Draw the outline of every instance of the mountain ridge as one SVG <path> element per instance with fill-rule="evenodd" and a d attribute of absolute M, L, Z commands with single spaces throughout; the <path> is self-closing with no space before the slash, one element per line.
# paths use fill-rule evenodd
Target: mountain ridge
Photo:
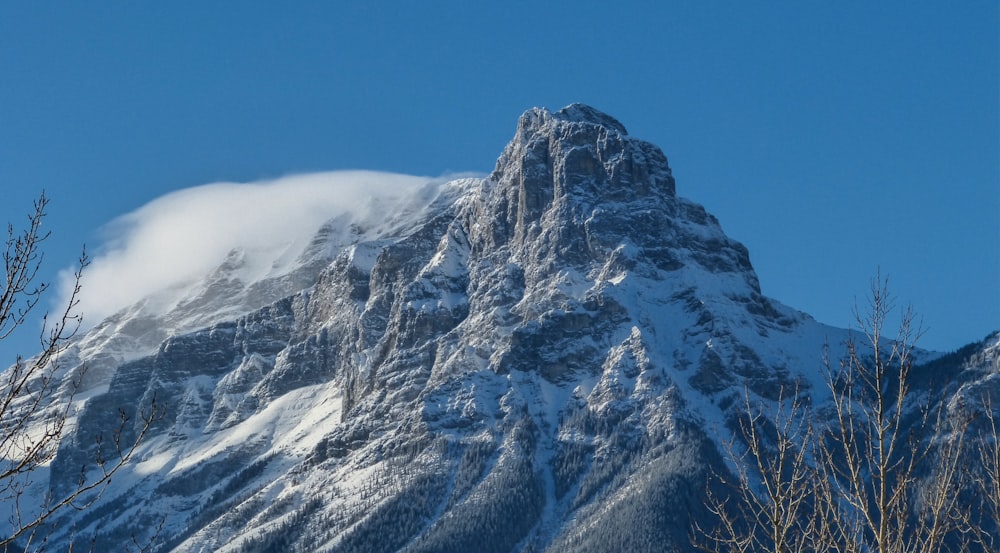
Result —
<path fill-rule="evenodd" d="M 691 522 L 705 514 L 701 500 L 708 472 L 726 470 L 718 445 L 727 440 L 743 393 L 769 401 L 795 386 L 822 402 L 827 393 L 821 371 L 823 347 L 843 344 L 848 334 L 763 296 L 746 247 L 725 235 L 718 221 L 699 205 L 680 197 L 666 157 L 656 146 L 629 136 L 621 122 L 588 106 L 574 104 L 556 112 L 536 108 L 525 112 L 490 176 L 440 184 L 420 208 L 376 235 L 343 220 L 353 236 L 309 260 L 298 290 L 276 287 L 268 301 L 160 341 L 155 350 L 126 360 L 94 348 L 75 360 L 106 359 L 107 392 L 90 397 L 52 465 L 51 487 L 70 486 L 93 449 L 93 429 L 109 427 L 118 407 L 134 418 L 155 397 L 165 409 L 127 469 L 92 510 L 58 519 L 51 538 L 60 543 L 93 533 L 103 547 L 151 537 L 161 523 L 157 551 L 464 551 L 684 550 Z M 99 325 L 80 341 L 129 335 Z"/>

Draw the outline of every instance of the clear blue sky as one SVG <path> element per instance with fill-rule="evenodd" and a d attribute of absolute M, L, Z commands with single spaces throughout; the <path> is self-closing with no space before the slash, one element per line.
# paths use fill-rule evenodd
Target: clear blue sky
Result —
<path fill-rule="evenodd" d="M 890 276 L 894 294 L 914 305 L 929 329 L 921 345 L 950 350 L 1000 327 L 1000 21 L 996 0 L 952 2 L 770 2 L 502 2 L 265 2 L 0 2 L 0 221 L 21 221 L 42 188 L 51 196 L 48 277 L 71 262 L 82 243 L 99 250 L 101 225 L 170 191 L 220 180 L 248 181 L 310 171 L 360 168 L 431 176 L 456 171 L 489 172 L 524 109 L 586 102 L 620 119 L 633 135 L 661 145 L 671 162 L 681 195 L 703 204 L 720 219 L 727 234 L 747 244 L 765 293 L 832 325 L 849 326 L 854 297 L 862 297 L 877 266 Z"/>

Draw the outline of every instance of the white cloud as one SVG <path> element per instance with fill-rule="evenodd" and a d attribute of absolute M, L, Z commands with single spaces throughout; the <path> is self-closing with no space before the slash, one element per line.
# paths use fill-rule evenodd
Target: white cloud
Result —
<path fill-rule="evenodd" d="M 423 177 L 364 171 L 342 171 L 298 175 L 251 183 L 214 183 L 169 193 L 109 223 L 104 230 L 107 237 L 84 274 L 79 310 L 89 327 L 111 314 L 158 291 L 183 285 L 207 274 L 218 266 L 230 251 L 236 248 L 244 249 L 251 269 L 260 272 L 281 270 L 280 264 L 292 262 L 321 226 L 332 218 L 349 213 L 353 220 L 384 219 L 386 214 L 418 201 L 425 204 L 434 184 L 444 181 Z M 61 276 L 62 306 L 69 292 L 70 271 Z"/>

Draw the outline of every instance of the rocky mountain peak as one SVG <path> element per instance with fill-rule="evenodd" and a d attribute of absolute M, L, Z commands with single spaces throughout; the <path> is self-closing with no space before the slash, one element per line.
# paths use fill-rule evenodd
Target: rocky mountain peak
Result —
<path fill-rule="evenodd" d="M 590 106 L 580 103 L 573 103 L 561 109 L 550 116 L 561 121 L 582 123 L 601 126 L 615 129 L 623 135 L 628 134 L 623 124 L 613 117 L 602 112 Z"/>
<path fill-rule="evenodd" d="M 676 216 L 682 208 L 676 196 L 674 180 L 665 155 L 653 144 L 630 137 L 623 125 L 610 116 L 584 104 L 573 104 L 554 113 L 541 107 L 528 110 L 520 117 L 515 135 L 498 159 L 495 170 L 485 181 L 485 192 L 480 198 L 474 216 L 483 234 L 472 237 L 473 249 L 494 250 L 503 244 L 536 260 L 547 258 L 542 267 L 565 262 L 578 266 L 605 257 L 607 247 L 613 247 L 635 213 L 649 213 L 661 227 Z M 651 235 L 659 234 L 655 228 L 649 228 Z"/>
<path fill-rule="evenodd" d="M 516 134 L 499 159 L 492 178 L 499 182 L 505 182 L 524 188 L 528 207 L 547 196 L 559 197 L 564 194 L 588 193 L 602 200 L 617 200 L 652 194 L 674 197 L 675 185 L 665 154 L 655 145 L 629 137 L 624 126 L 614 118 L 584 104 L 573 104 L 554 113 L 541 107 L 528 110 L 520 117 Z"/>

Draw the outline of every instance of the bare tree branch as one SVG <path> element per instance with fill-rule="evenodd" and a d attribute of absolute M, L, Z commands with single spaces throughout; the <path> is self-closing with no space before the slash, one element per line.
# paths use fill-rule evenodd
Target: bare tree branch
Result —
<path fill-rule="evenodd" d="M 811 551 L 815 528 L 813 517 L 815 502 L 813 498 L 815 475 L 810 463 L 813 431 L 809 409 L 796 388 L 788 399 L 783 389 L 772 409 L 752 402 L 749 390 L 744 390 L 744 416 L 738 421 L 741 441 L 731 440 L 725 451 L 736 467 L 735 482 L 729 482 L 721 475 L 715 476 L 732 491 L 728 497 L 720 496 L 708 488 L 708 508 L 717 518 L 719 523 L 714 529 L 695 528 L 701 539 L 697 540 L 698 547 L 706 551 L 795 553 Z"/>
<path fill-rule="evenodd" d="M 119 428 L 113 430 L 111 444 L 98 444 L 97 453 L 90 464 L 82 468 L 77 486 L 59 497 L 50 497 L 39 506 L 30 502 L 28 496 L 33 486 L 37 486 L 33 476 L 53 459 L 73 413 L 72 409 L 84 370 L 78 371 L 71 381 L 60 365 L 60 358 L 80 328 L 81 318 L 77 311 L 82 273 L 89 262 L 85 251 L 81 254 L 67 302 L 54 317 L 44 316 L 39 340 L 40 352 L 29 359 L 18 355 L 13 365 L 0 375 L 0 501 L 11 509 L 9 527 L 0 536 L 0 549 L 7 550 L 11 545 L 33 551 L 44 550 L 47 539 L 38 533 L 43 524 L 65 508 L 85 509 L 97 500 L 115 473 L 128 462 L 149 429 L 158 408 L 154 403 L 139 413 L 139 429 L 134 440 L 124 443 L 121 432 L 130 421 L 123 414 Z M 48 199 L 43 193 L 35 203 L 25 228 L 19 231 L 10 224 L 3 254 L 4 278 L 0 296 L 0 340 L 6 339 L 26 324 L 49 288 L 48 283 L 38 281 L 38 277 L 44 257 L 40 247 L 50 234 L 42 230 Z"/>

